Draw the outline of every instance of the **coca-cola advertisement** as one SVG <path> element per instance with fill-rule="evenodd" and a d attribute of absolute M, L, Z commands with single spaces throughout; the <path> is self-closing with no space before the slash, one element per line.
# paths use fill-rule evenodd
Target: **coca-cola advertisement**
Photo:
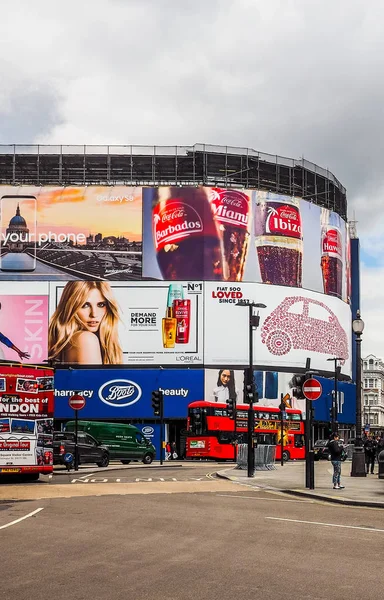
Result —
<path fill-rule="evenodd" d="M 347 225 L 336 213 L 297 197 L 262 191 L 213 187 L 173 187 L 143 188 L 143 278 L 172 281 L 199 279 L 203 281 L 240 282 L 251 282 L 312 290 L 349 301 L 350 271 L 348 266 L 349 244 Z"/>

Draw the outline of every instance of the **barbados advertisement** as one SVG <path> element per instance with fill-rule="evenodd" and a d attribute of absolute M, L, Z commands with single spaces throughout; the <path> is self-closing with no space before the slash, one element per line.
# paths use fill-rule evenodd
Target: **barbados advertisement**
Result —
<path fill-rule="evenodd" d="M 44 187 L 18 186 L 0 186 L 0 280 L 61 280 L 78 279 L 127 280 L 141 279 L 142 245 L 142 199 L 141 188 L 124 186 Z"/>

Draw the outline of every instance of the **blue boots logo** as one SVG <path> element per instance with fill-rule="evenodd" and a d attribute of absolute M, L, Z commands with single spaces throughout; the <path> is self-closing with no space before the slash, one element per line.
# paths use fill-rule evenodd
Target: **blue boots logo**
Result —
<path fill-rule="evenodd" d="M 140 398 L 142 394 L 142 391 L 139 385 L 132 381 L 123 379 L 115 379 L 107 382 L 102 385 L 99 390 L 99 398 L 107 405 L 119 407 L 129 406 L 136 403 Z"/>

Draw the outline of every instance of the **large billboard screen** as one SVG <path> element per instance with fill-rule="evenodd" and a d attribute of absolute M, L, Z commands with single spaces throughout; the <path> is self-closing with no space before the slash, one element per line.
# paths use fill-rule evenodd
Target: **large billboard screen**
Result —
<path fill-rule="evenodd" d="M 349 305 L 336 298 L 303 290 L 289 289 L 285 287 L 243 283 L 233 286 L 227 286 L 206 282 L 205 287 L 204 321 L 204 356 L 206 366 L 214 365 L 231 366 L 247 365 L 249 354 L 248 331 L 249 333 L 248 307 L 238 306 L 238 300 L 244 299 L 263 304 L 267 307 L 260 310 L 260 327 L 254 334 L 254 364 L 259 366 L 274 367 L 287 370 L 305 367 L 307 357 L 311 358 L 311 368 L 326 371 L 331 370 L 327 358 L 340 356 L 342 372 L 351 375 L 351 313 Z"/>
<path fill-rule="evenodd" d="M 161 187 L 157 188 L 143 188 L 143 276 L 162 280 L 187 279 L 197 279 L 214 281 L 251 282 L 303 288 L 333 296 L 349 301 L 350 293 L 350 271 L 348 247 L 348 236 L 346 223 L 335 213 L 299 198 L 281 195 L 270 192 L 201 187 Z"/>
<path fill-rule="evenodd" d="M 49 358 L 64 363 L 95 364 L 168 365 L 203 364 L 203 284 L 198 282 L 176 282 L 169 284 L 165 282 L 108 282 L 73 281 L 65 283 L 50 283 Z"/>
<path fill-rule="evenodd" d="M 46 187 L 21 186 L 16 188 L 12 186 L 0 186 L 0 280 L 46 280 L 50 281 L 76 279 L 131 280 L 141 279 L 142 237 L 142 197 L 141 188 L 122 186 Z"/>
<path fill-rule="evenodd" d="M 58 369 L 55 374 L 55 418 L 72 419 L 75 412 L 69 407 L 68 400 L 76 390 L 86 399 L 86 404 L 81 413 L 81 419 L 131 419 L 140 418 L 153 419 L 153 409 L 151 405 L 151 394 L 153 390 L 158 389 L 162 390 L 164 395 L 164 417 L 169 418 L 186 418 L 188 403 L 204 399 L 204 371 L 200 369 L 140 369 L 136 370 L 122 369 L 100 369 L 62 370 Z"/>
<path fill-rule="evenodd" d="M 40 363 L 47 359 L 48 321 L 48 283 L 42 282 L 2 282 L 0 294 L 0 359 L 17 362 Z"/>

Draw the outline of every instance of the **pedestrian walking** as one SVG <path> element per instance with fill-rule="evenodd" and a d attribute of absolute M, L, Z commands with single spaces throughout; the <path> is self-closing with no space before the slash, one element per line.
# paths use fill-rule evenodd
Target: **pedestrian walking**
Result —
<path fill-rule="evenodd" d="M 176 444 L 177 443 L 173 442 L 171 444 L 171 457 L 174 461 L 175 460 L 179 457 L 178 456 L 176 449 Z"/>
<path fill-rule="evenodd" d="M 345 486 L 341 485 L 340 481 L 341 471 L 341 458 L 344 450 L 342 445 L 339 440 L 339 435 L 336 431 L 328 443 L 328 450 L 329 448 L 331 462 L 333 466 L 333 475 L 332 479 L 333 485 L 333 489 L 344 489 Z"/>
<path fill-rule="evenodd" d="M 377 448 L 377 443 L 375 439 L 373 433 L 364 443 L 365 458 L 366 472 L 368 475 L 369 471 L 374 475 L 374 467 Z"/>
<path fill-rule="evenodd" d="M 167 442 L 166 445 L 166 454 L 165 459 L 168 460 L 171 458 L 171 453 L 172 451 L 170 442 Z"/>

